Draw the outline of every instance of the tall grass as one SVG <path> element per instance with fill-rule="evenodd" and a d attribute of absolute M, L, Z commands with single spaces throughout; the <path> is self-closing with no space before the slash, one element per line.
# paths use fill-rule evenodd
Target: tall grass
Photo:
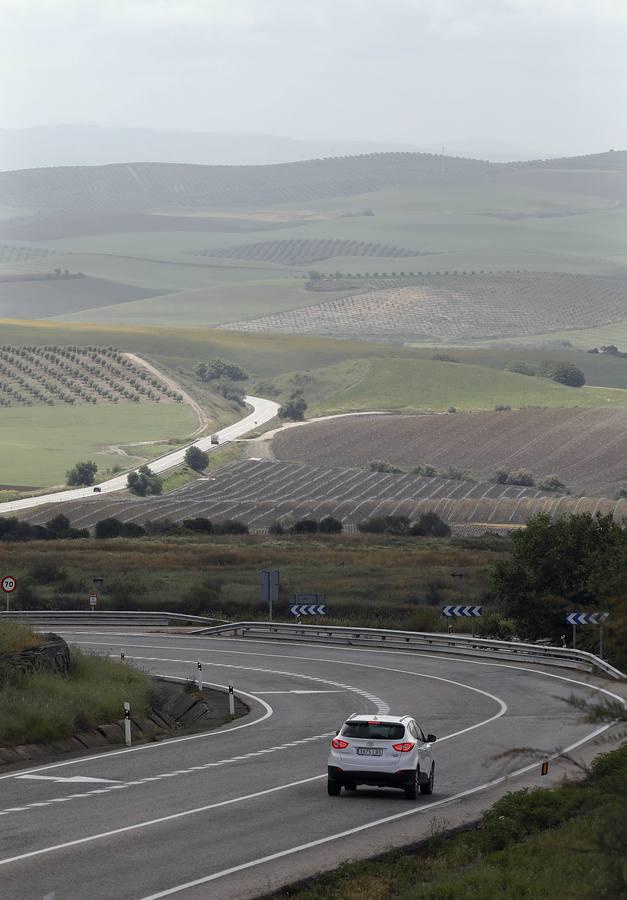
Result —
<path fill-rule="evenodd" d="M 40 673 L 22 676 L 13 684 L 7 684 L 0 692 L 0 743 L 11 745 L 47 741 L 71 736 L 76 731 L 84 730 L 122 718 L 124 701 L 130 702 L 133 711 L 141 715 L 149 710 L 153 687 L 150 678 L 142 672 L 116 661 L 84 654 L 72 648 L 71 670 L 68 679 L 52 673 Z"/>
<path fill-rule="evenodd" d="M 41 637 L 33 632 L 28 626 L 12 621 L 4 621 L 0 623 L 0 655 L 24 649 L 41 643 Z"/>

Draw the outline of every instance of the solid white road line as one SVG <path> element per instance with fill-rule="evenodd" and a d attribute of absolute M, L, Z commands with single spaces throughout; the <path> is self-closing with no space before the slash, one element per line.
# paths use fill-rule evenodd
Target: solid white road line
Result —
<path fill-rule="evenodd" d="M 17 779 L 32 780 L 38 780 L 51 781 L 61 783 L 100 783 L 119 784 L 120 782 L 115 780 L 84 776 L 58 777 L 60 776 L 48 776 L 32 774 L 16 775 Z"/>
<path fill-rule="evenodd" d="M 144 897 L 142 900 L 157 900 L 219 879 L 232 874 L 303 851 L 386 824 L 414 815 L 424 813 L 496 786 L 533 770 L 539 764 L 535 762 L 512 773 L 458 793 L 441 801 L 437 801 L 396 814 L 389 816 L 340 832 L 263 857 L 221 871 Z M 550 758 L 554 759 L 573 750 L 607 730 L 612 725 L 604 725 L 589 735 L 566 748 L 560 753 L 553 754 Z"/>

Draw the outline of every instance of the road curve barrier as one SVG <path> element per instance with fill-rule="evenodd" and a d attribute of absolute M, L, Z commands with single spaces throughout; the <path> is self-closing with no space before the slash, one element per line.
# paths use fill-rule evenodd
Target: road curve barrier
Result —
<path fill-rule="evenodd" d="M 437 654 L 479 657 L 485 659 L 503 659 L 513 662 L 530 662 L 577 669 L 604 675 L 619 680 L 627 678 L 625 674 L 604 660 L 586 651 L 549 645 L 479 638 L 463 635 L 324 625 L 303 625 L 290 623 L 253 621 L 229 623 L 212 618 L 165 611 L 37 611 L 0 611 L 0 620 L 7 618 L 33 625 L 53 625 L 59 627 L 74 625 L 107 625 L 165 626 L 176 623 L 197 626 L 191 633 L 195 636 L 218 636 L 264 637 L 350 646 L 426 652 Z"/>

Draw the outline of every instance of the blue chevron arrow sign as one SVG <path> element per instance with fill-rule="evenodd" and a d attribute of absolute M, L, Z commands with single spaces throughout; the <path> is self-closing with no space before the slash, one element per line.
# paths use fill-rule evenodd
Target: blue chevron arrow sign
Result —
<path fill-rule="evenodd" d="M 448 617 L 478 617 L 482 615 L 482 606 L 446 606 L 441 609 L 443 614 Z"/>
<path fill-rule="evenodd" d="M 609 616 L 609 612 L 585 613 L 580 613 L 575 612 L 567 614 L 565 621 L 569 624 L 574 625 L 585 625 L 589 624 L 596 625 L 601 625 Z"/>
<path fill-rule="evenodd" d="M 290 607 L 290 611 L 294 616 L 311 615 L 326 615 L 326 607 L 323 605 L 304 605 L 294 605 Z"/>

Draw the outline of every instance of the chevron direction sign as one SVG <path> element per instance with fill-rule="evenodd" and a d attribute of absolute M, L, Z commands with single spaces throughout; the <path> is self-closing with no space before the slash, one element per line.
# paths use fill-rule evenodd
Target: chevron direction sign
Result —
<path fill-rule="evenodd" d="M 569 624 L 574 625 L 602 625 L 605 620 L 609 617 L 609 612 L 585 613 L 580 613 L 575 612 L 567 614 L 565 621 Z"/>
<path fill-rule="evenodd" d="M 326 609 L 325 605 L 305 605 L 294 605 L 290 607 L 290 611 L 294 616 L 311 615 L 326 615 Z"/>
<path fill-rule="evenodd" d="M 448 617 L 478 617 L 482 615 L 482 606 L 445 606 L 441 609 L 443 614 Z"/>

